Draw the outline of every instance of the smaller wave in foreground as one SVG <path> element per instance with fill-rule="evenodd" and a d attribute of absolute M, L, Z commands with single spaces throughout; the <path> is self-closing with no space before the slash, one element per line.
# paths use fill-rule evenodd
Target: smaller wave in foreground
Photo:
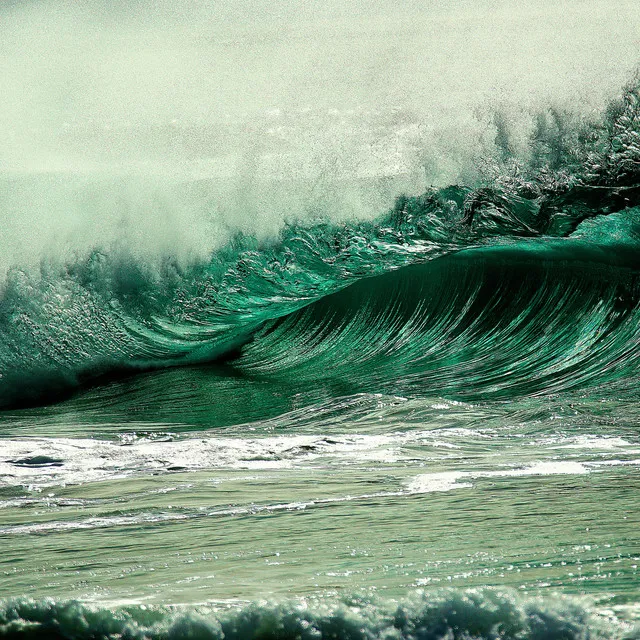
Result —
<path fill-rule="evenodd" d="M 566 598 L 542 599 L 521 599 L 512 594 L 490 590 L 461 592 L 449 591 L 428 594 L 418 591 L 401 601 L 383 601 L 362 597 L 346 598 L 336 602 L 304 601 L 276 604 L 259 602 L 218 613 L 205 607 L 185 611 L 171 608 L 129 607 L 113 610 L 90 607 L 80 603 L 21 599 L 6 600 L 0 604 L 0 638 L 108 639 L 242 639 L 317 640 L 331 638 L 338 640 L 412 640 L 461 639 L 566 640 L 595 638 L 640 639 L 640 628 L 613 618 L 599 615 L 577 601 Z"/>

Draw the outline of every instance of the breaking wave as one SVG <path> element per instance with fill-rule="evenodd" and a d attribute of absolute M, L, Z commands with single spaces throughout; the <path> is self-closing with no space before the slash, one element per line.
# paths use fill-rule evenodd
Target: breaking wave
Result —
<path fill-rule="evenodd" d="M 50 402 L 102 378 L 151 368 L 219 361 L 234 375 L 296 381 L 333 379 L 345 393 L 385 390 L 399 393 L 494 397 L 548 393 L 606 383 L 635 374 L 640 351 L 638 308 L 640 300 L 640 88 L 632 84 L 595 122 L 583 122 L 552 109 L 537 118 L 525 159 L 511 150 L 506 123 L 497 120 L 496 153 L 479 185 L 432 189 L 417 197 L 400 196 L 392 209 L 378 220 L 346 224 L 289 225 L 271 242 L 240 235 L 206 259 L 185 264 L 171 256 L 145 261 L 122 250 L 99 248 L 72 259 L 43 261 L 38 270 L 10 268 L 0 299 L 0 406 L 9 407 Z"/>
<path fill-rule="evenodd" d="M 170 608 L 135 606 L 113 609 L 96 608 L 76 602 L 18 599 L 3 601 L 0 610 L 0 638 L 112 638 L 149 639 L 160 638 L 227 639 L 277 638 L 281 640 L 335 638 L 362 640 L 474 639 L 565 640 L 592 638 L 638 638 L 638 629 L 609 617 L 598 615 L 583 604 L 570 598 L 542 599 L 519 598 L 509 592 L 473 591 L 417 592 L 400 601 L 385 601 L 360 596 L 332 601 L 301 601 L 278 604 L 263 602 L 217 611 L 205 606 L 189 610 Z"/>

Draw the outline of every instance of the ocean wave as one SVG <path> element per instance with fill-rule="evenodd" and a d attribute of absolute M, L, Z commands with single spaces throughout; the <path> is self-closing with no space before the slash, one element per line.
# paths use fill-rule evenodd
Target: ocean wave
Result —
<path fill-rule="evenodd" d="M 80 603 L 49 600 L 11 599 L 2 601 L 0 608 L 0 638 L 146 638 L 248 639 L 255 638 L 304 639 L 421 640 L 446 638 L 476 640 L 504 638 L 523 640 L 564 640 L 592 638 L 638 638 L 638 629 L 611 616 L 599 615 L 585 603 L 567 597 L 527 599 L 507 592 L 486 589 L 479 591 L 416 592 L 398 602 L 363 596 L 279 603 L 262 602 L 214 609 L 204 606 L 189 609 L 136 606 L 107 609 Z"/>
<path fill-rule="evenodd" d="M 0 407 L 47 403 L 107 377 L 153 368 L 216 361 L 231 363 L 231 373 L 300 380 L 331 376 L 342 381 L 348 393 L 396 386 L 395 392 L 439 393 L 468 397 L 472 388 L 486 395 L 538 394 L 602 383 L 635 372 L 638 355 L 638 244 L 640 240 L 640 84 L 629 86 L 596 122 L 583 122 L 553 109 L 538 115 L 526 158 L 512 154 L 504 121 L 498 127 L 495 156 L 483 184 L 433 189 L 418 197 L 400 196 L 392 209 L 378 220 L 347 224 L 287 225 L 272 242 L 240 235 L 206 259 L 183 262 L 169 255 L 144 260 L 117 246 L 97 249 L 71 259 L 42 261 L 38 270 L 10 268 L 0 298 Z"/>
<path fill-rule="evenodd" d="M 545 245 L 470 251 L 363 280 L 281 319 L 267 323 L 245 347 L 233 365 L 244 373 L 272 378 L 285 377 L 293 381 L 330 379 L 341 380 L 345 394 L 359 391 L 384 390 L 407 394 L 434 393 L 466 399 L 550 393 L 609 381 L 636 372 L 638 357 L 638 282 L 636 269 L 607 266 L 598 248 L 564 245 L 556 247 Z"/>

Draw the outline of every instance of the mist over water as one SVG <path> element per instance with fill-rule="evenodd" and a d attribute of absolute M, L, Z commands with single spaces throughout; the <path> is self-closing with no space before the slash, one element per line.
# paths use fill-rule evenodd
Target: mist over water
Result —
<path fill-rule="evenodd" d="M 636 64 L 640 19 L 634 2 L 618 2 L 613 12 L 608 2 L 534 2 L 523 7 L 504 2 L 325 3 L 312 7 L 292 2 L 186 2 L 8 2 L 0 8 L 2 88 L 0 115 L 3 232 L 1 241 L 2 266 L 35 261 L 44 254 L 87 249 L 118 242 L 133 250 L 202 258 L 238 230 L 269 238 L 287 221 L 327 218 L 339 220 L 378 216 L 399 192 L 421 193 L 428 184 L 442 185 L 477 176 L 477 158 L 492 152 L 496 133 L 494 112 L 501 109 L 512 122 L 513 143 L 524 145 L 534 112 L 551 104 L 588 116 L 627 81 Z"/>

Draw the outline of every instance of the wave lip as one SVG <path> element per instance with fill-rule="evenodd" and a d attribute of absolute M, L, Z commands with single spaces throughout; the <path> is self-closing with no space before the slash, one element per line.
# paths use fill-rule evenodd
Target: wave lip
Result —
<path fill-rule="evenodd" d="M 303 380 L 332 380 L 347 394 L 362 391 L 417 395 L 431 393 L 467 400 L 553 393 L 607 383 L 637 373 L 639 331 L 638 326 L 639 280 L 633 261 L 627 266 L 606 264 L 600 249 L 567 240 L 561 246 L 549 247 L 547 242 L 466 251 L 361 280 L 288 316 L 265 324 L 232 364 L 244 373 L 298 384 Z"/>

